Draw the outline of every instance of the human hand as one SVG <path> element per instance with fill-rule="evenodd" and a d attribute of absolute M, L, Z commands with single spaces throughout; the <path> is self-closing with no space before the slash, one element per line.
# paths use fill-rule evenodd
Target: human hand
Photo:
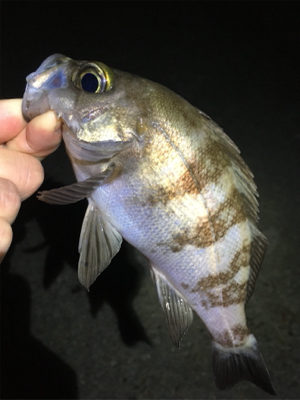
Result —
<path fill-rule="evenodd" d="M 23 99 L 12 99 L 8 100 L 0 100 L 0 263 L 12 242 L 12 230 L 11 225 L 17 216 L 21 202 L 34 193 L 43 182 L 44 174 L 43 168 L 40 162 L 43 158 L 53 152 L 59 146 L 61 139 L 61 123 L 56 117 L 55 113 L 51 111 L 37 117 L 28 123 L 23 119 L 21 105 Z"/>

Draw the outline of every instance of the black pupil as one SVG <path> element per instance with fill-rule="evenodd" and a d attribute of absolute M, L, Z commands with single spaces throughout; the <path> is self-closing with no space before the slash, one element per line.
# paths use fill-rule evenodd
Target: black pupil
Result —
<path fill-rule="evenodd" d="M 97 77 L 94 74 L 90 73 L 86 73 L 81 79 L 81 83 L 82 89 L 88 92 L 92 92 L 94 93 L 98 90 L 99 84 Z"/>

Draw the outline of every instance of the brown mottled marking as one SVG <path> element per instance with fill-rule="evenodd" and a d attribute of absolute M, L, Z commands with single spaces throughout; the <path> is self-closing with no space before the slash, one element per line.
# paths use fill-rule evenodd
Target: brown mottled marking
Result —
<path fill-rule="evenodd" d="M 244 343 L 250 332 L 248 328 L 245 326 L 240 325 L 242 324 L 237 324 L 232 327 L 230 331 L 228 330 L 222 332 L 216 336 L 214 338 L 215 341 L 225 347 L 237 347 Z M 235 341 L 239 341 L 239 344 L 234 344 L 232 340 L 233 336 Z"/>
<path fill-rule="evenodd" d="M 202 307 L 206 309 L 207 311 L 209 309 L 208 304 L 209 303 L 205 300 L 201 300 L 201 303 Z"/>
<path fill-rule="evenodd" d="M 221 203 L 217 210 L 212 214 L 210 216 L 210 220 L 202 218 L 198 218 L 195 227 L 187 228 L 180 232 L 173 235 L 172 241 L 170 247 L 173 252 L 180 252 L 184 246 L 189 244 L 199 248 L 209 247 L 210 246 L 220 239 L 225 236 L 226 232 L 234 225 L 246 220 L 247 217 L 239 191 L 235 187 L 227 197 L 225 202 Z M 224 211 L 227 211 L 224 218 L 221 214 Z"/>
<path fill-rule="evenodd" d="M 175 186 L 171 185 L 167 187 L 161 186 L 156 187 L 158 188 L 153 188 L 153 192 L 147 197 L 147 201 L 145 205 L 151 205 L 152 207 L 160 203 L 164 205 L 175 198 L 183 197 L 186 194 L 198 194 L 199 192 L 195 185 L 190 173 L 187 169 L 177 180 Z"/>
<path fill-rule="evenodd" d="M 191 292 L 206 291 L 220 285 L 224 285 L 234 278 L 234 277 L 239 271 L 242 266 L 247 266 L 249 262 L 250 248 L 250 244 L 248 244 L 243 246 L 240 250 L 236 252 L 228 267 L 228 271 L 222 271 L 216 275 L 210 275 L 206 277 L 200 279 L 194 289 L 193 288 Z"/>
<path fill-rule="evenodd" d="M 186 291 L 189 287 L 189 285 L 185 283 L 181 283 L 181 285 Z"/>
<path fill-rule="evenodd" d="M 196 157 L 196 161 L 190 164 L 190 168 L 196 177 L 202 190 L 207 184 L 216 183 L 223 172 L 227 167 L 231 166 L 231 160 L 225 152 L 221 145 L 215 140 L 207 137 L 204 147 L 203 145 L 195 150 Z"/>
<path fill-rule="evenodd" d="M 198 194 L 206 185 L 214 182 L 216 183 L 226 167 L 231 166 L 231 161 L 218 141 L 206 137 L 206 139 L 199 148 L 195 150 L 193 159 L 187 161 L 188 167 L 182 175 L 175 180 L 174 185 L 167 186 L 161 186 L 157 188 L 153 188 L 153 192 L 148 198 L 150 205 L 154 206 L 159 203 L 165 205 L 175 197 L 180 197 L 186 194 Z M 152 159 L 153 146 L 155 146 L 155 164 L 159 170 L 165 162 L 175 150 L 169 142 L 163 142 L 160 148 L 150 143 L 145 147 L 143 157 Z M 195 183 L 196 179 L 197 185 Z"/>
<path fill-rule="evenodd" d="M 183 194 L 198 194 L 199 192 L 189 171 L 190 170 L 187 170 L 177 179 L 175 184 L 178 191 L 179 191 Z"/>
<path fill-rule="evenodd" d="M 245 303 L 246 293 L 247 282 L 240 284 L 236 282 L 232 282 L 224 289 L 222 289 L 222 299 L 218 295 L 209 290 L 205 293 L 206 299 L 201 300 L 201 305 L 207 310 L 214 307 L 228 307 L 234 304 L 238 304 L 242 303 L 243 304 Z"/>
<path fill-rule="evenodd" d="M 227 307 L 234 304 L 243 303 L 245 303 L 247 282 L 240 284 L 234 281 L 227 285 L 225 289 L 222 289 L 222 300 L 220 305 Z"/>
<path fill-rule="evenodd" d="M 176 197 L 177 197 L 177 193 L 175 188 L 166 188 L 162 186 L 160 186 L 147 197 L 147 201 L 142 205 L 146 206 L 150 205 L 152 207 L 161 202 L 164 206 L 165 205 L 171 200 Z"/>
<path fill-rule="evenodd" d="M 202 299 L 201 305 L 206 309 L 219 306 L 227 307 L 231 305 L 245 302 L 247 290 L 247 280 L 242 283 L 235 282 L 233 279 L 242 267 L 247 267 L 249 263 L 250 251 L 250 244 L 244 246 L 241 250 L 237 251 L 229 266 L 227 271 L 214 275 L 210 275 L 204 278 L 201 278 L 191 291 L 193 294 L 198 292 L 206 298 Z M 218 294 L 214 293 L 213 289 L 217 287 L 223 286 L 222 291 L 222 297 Z"/>

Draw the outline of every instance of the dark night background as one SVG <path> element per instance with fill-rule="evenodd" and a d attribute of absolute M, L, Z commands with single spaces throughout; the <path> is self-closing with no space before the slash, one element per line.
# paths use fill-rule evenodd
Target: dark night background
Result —
<path fill-rule="evenodd" d="M 76 59 L 99 60 L 111 66 L 161 83 L 173 90 L 212 117 L 237 144 L 254 174 L 260 195 L 260 229 L 268 237 L 270 244 L 253 296 L 247 307 L 249 325 L 258 341 L 278 394 L 277 398 L 299 399 L 300 381 L 299 277 L 300 273 L 299 248 L 300 163 L 299 98 L 300 7 L 298 2 L 212 2 L 208 3 L 148 2 L 8 2 L 1 2 L 1 98 L 22 97 L 25 87 L 25 77 L 36 69 L 47 56 L 58 52 Z M 210 338 L 200 319 L 196 316 L 178 351 L 171 342 L 146 261 L 126 243 L 112 263 L 87 293 L 77 280 L 77 245 L 86 202 L 65 206 L 50 206 L 39 201 L 33 196 L 24 202 L 14 226 L 14 242 L 1 267 L 1 398 L 148 399 L 221 399 L 267 399 L 272 397 L 250 383 L 244 382 L 225 392 L 216 389 L 212 375 Z M 62 145 L 59 150 L 44 161 L 45 181 L 42 188 L 48 189 L 73 182 L 74 177 Z"/>

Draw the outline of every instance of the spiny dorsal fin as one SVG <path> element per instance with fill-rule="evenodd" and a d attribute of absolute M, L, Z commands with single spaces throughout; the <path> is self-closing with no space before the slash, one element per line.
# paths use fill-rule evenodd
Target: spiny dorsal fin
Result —
<path fill-rule="evenodd" d="M 210 120 L 209 122 L 210 126 L 210 130 L 216 142 L 221 147 L 223 152 L 227 154 L 231 162 L 232 167 L 237 188 L 243 197 L 246 210 L 248 218 L 252 223 L 256 223 L 258 219 L 258 212 L 257 189 L 253 179 L 253 175 L 250 169 L 241 157 L 240 152 L 238 148 L 234 143 L 224 132 L 217 124 Z"/>
<path fill-rule="evenodd" d="M 217 124 L 210 120 L 211 127 L 211 131 L 216 141 L 230 159 L 237 188 L 243 197 L 246 212 L 251 230 L 252 241 L 251 245 L 250 266 L 250 271 L 247 289 L 247 295 L 246 300 L 248 302 L 253 293 L 255 284 L 268 244 L 267 240 L 261 232 L 255 226 L 258 220 L 258 206 L 256 185 L 255 185 L 252 172 L 240 156 L 240 151 L 232 141 Z"/>
<path fill-rule="evenodd" d="M 94 282 L 100 273 L 108 266 L 112 259 L 120 249 L 122 241 L 122 237 L 112 225 L 101 216 L 100 212 L 94 203 L 89 200 L 89 204 L 85 215 L 82 227 L 79 244 L 80 259 L 79 260 L 78 273 L 79 281 L 89 290 L 90 285 Z"/>
<path fill-rule="evenodd" d="M 189 305 L 170 285 L 153 267 L 152 269 L 157 289 L 157 291 L 160 303 L 164 311 L 166 317 L 167 323 L 171 337 L 175 345 L 179 347 L 179 344 L 182 338 L 191 324 L 193 319 L 193 313 L 191 308 Z"/>

